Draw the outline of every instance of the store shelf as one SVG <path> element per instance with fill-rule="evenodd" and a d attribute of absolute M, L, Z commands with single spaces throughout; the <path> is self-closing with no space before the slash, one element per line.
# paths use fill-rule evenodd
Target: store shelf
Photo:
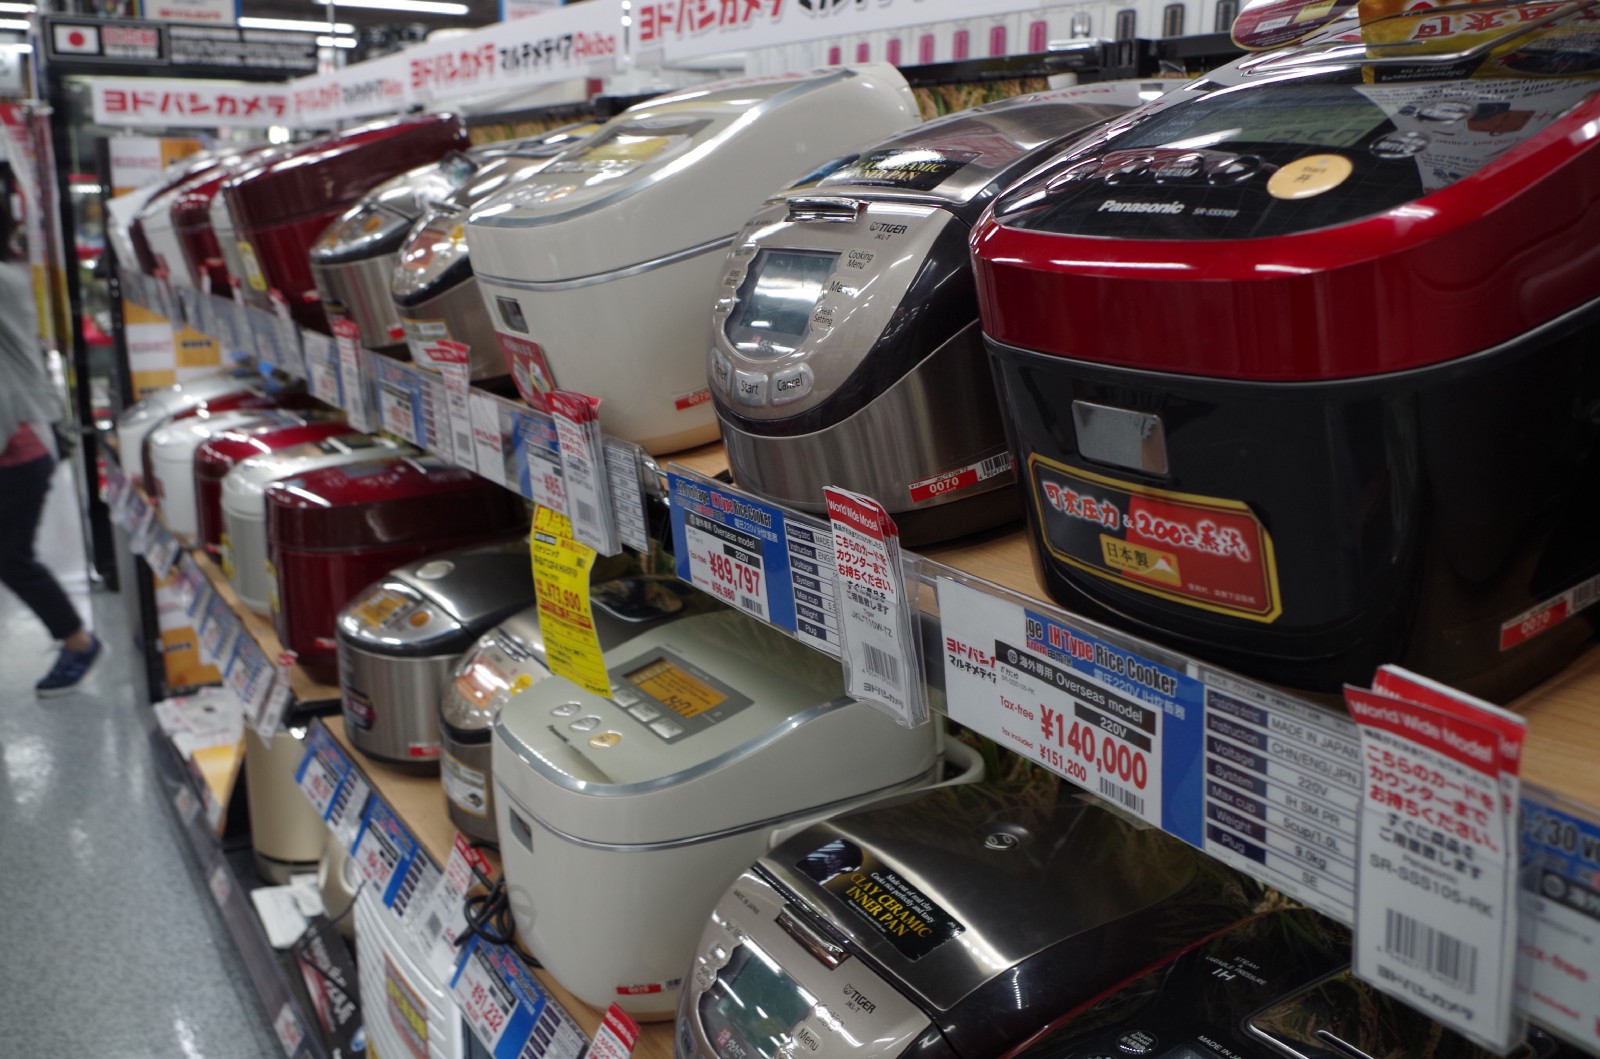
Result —
<path fill-rule="evenodd" d="M 284 649 L 271 621 L 246 607 L 241 603 L 231 583 L 215 561 L 199 550 L 190 553 L 197 567 L 204 573 L 215 592 L 225 600 L 246 631 L 262 649 L 269 659 L 277 659 L 284 653 Z M 299 666 L 291 666 L 288 671 L 291 694 L 294 702 L 302 707 L 320 707 L 337 706 L 340 698 L 339 687 L 316 681 Z"/>
<path fill-rule="evenodd" d="M 449 856 L 457 831 L 448 816 L 443 790 L 437 775 L 420 775 L 367 758 L 349 741 L 342 715 L 318 720 L 361 771 L 374 792 L 398 815 L 435 863 L 442 866 Z M 541 968 L 532 973 L 592 1038 L 601 1023 L 602 1013 L 590 1007 L 571 994 Z M 671 1023 L 645 1024 L 633 1054 L 641 1059 L 672 1059 L 673 1052 Z M 491 854 L 489 858 L 492 865 L 499 871 L 498 855 Z"/>

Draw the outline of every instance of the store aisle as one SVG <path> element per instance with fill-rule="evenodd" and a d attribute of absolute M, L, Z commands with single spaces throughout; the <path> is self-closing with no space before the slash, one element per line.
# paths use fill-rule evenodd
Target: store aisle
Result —
<path fill-rule="evenodd" d="M 143 720 L 133 702 L 132 654 L 120 599 L 111 593 L 94 595 L 95 626 L 112 651 L 80 693 L 47 700 L 36 699 L 31 686 L 52 662 L 45 631 L 14 597 L 0 589 L 0 1042 L 3 1055 L 67 1055 L 114 1059 L 248 1059 L 281 1055 L 281 1049 L 196 867 L 182 841 L 153 771 Z"/>

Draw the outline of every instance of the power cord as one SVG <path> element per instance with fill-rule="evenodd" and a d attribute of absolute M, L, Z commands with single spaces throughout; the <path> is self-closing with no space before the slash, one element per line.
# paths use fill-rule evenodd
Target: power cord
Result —
<path fill-rule="evenodd" d="M 498 878 L 490 878 L 469 858 L 468 864 L 483 892 L 468 894 L 464 899 L 464 910 L 466 929 L 456 942 L 457 947 L 464 945 L 468 936 L 476 936 L 488 942 L 512 949 L 529 968 L 539 968 L 543 965 L 525 949 L 516 935 L 514 915 L 503 875 Z M 473 843 L 470 848 L 477 852 L 491 847 L 484 843 Z"/>

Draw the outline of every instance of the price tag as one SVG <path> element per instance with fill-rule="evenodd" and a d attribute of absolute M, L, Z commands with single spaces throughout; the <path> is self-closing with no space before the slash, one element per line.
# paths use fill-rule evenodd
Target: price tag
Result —
<path fill-rule="evenodd" d="M 314 398 L 336 407 L 342 406 L 341 384 L 337 351 L 330 337 L 314 332 L 307 332 L 304 336 L 304 357 L 308 390 Z"/>
<path fill-rule="evenodd" d="M 1525 799 L 1521 833 L 1526 892 L 1522 904 L 1524 923 L 1522 953 L 1526 979 L 1518 982 L 1519 1002 L 1525 1012 L 1591 1054 L 1600 1051 L 1600 917 L 1600 824 L 1591 811 L 1542 794 Z"/>
<path fill-rule="evenodd" d="M 269 659 L 252 637 L 240 636 L 223 673 L 224 684 L 234 693 L 243 705 L 245 720 L 255 728 L 277 675 Z"/>
<path fill-rule="evenodd" d="M 616 555 L 621 549 L 612 509 L 610 484 L 607 476 L 599 416 L 599 399 L 565 390 L 551 391 L 548 399 L 558 443 L 557 447 L 562 479 L 575 538 L 607 556 Z"/>
<path fill-rule="evenodd" d="M 372 792 L 370 785 L 360 770 L 351 767 L 345 773 L 343 781 L 327 813 L 326 821 L 335 839 L 343 849 L 352 850 L 359 835 Z"/>
<path fill-rule="evenodd" d="M 249 337 L 251 344 L 243 353 L 254 355 L 259 362 L 275 367 L 281 364 L 283 357 L 279 347 L 280 334 L 275 316 L 270 312 L 251 307 L 246 310 Z"/>
<path fill-rule="evenodd" d="M 184 826 L 191 826 L 202 808 L 188 786 L 180 786 L 174 797 L 174 805 Z"/>
<path fill-rule="evenodd" d="M 234 645 L 242 630 L 242 626 L 226 601 L 219 595 L 212 593 L 208 601 L 197 632 L 203 662 L 220 666 L 227 662 L 233 650 Z"/>
<path fill-rule="evenodd" d="M 1035 761 L 1144 820 L 1197 846 L 1200 841 L 1199 807 L 1193 796 L 1201 730 L 1203 688 L 1182 669 L 1130 652 L 1043 612 L 945 578 L 937 583 L 946 687 L 951 718 L 995 740 L 1003 747 Z"/>
<path fill-rule="evenodd" d="M 273 1023 L 274 1029 L 285 1055 L 292 1058 L 296 1053 L 304 1040 L 305 1033 L 300 1020 L 291 1003 L 286 1001 L 279 1011 Z"/>
<path fill-rule="evenodd" d="M 347 774 L 352 770 L 352 764 L 322 727 L 313 727 L 307 737 L 305 754 L 296 773 L 296 783 L 322 819 L 326 820 Z"/>
<path fill-rule="evenodd" d="M 120 525 L 123 511 L 131 491 L 129 478 L 117 467 L 113 466 L 108 471 L 106 488 L 102 499 L 107 508 L 113 523 Z"/>
<path fill-rule="evenodd" d="M 568 502 L 562 470 L 559 439 L 554 421 L 547 414 L 526 409 L 517 409 L 517 452 L 521 474 L 520 491 L 537 504 L 564 514 L 568 514 Z"/>
<path fill-rule="evenodd" d="M 499 1047 L 508 1038 L 512 1017 L 516 1012 L 517 1002 L 508 985 L 502 980 L 486 952 L 488 945 L 475 936 L 469 942 L 450 989 L 470 1028 L 481 1044 L 497 1058 L 516 1056 L 521 1047 L 514 1039 L 509 1042 L 515 1047 L 505 1049 Z"/>
<path fill-rule="evenodd" d="M 475 1036 L 496 1059 L 579 1059 L 588 1043 L 579 1027 L 530 976 L 516 955 L 508 949 L 485 942 L 476 936 L 469 941 L 450 989 Z"/>
<path fill-rule="evenodd" d="M 680 567 L 687 565 L 689 581 L 701 589 L 763 621 L 773 621 L 767 572 L 773 565 L 770 545 L 775 544 L 740 524 L 743 519 L 715 519 L 690 510 L 684 518 L 683 545 L 679 551 Z"/>
<path fill-rule="evenodd" d="M 332 323 L 339 364 L 340 390 L 342 406 L 352 427 L 361 432 L 371 433 L 374 426 L 369 410 L 366 381 L 362 368 L 363 351 L 359 344 L 359 327 L 351 320 L 337 320 Z"/>
<path fill-rule="evenodd" d="M 250 721 L 258 736 L 270 747 L 282 723 L 283 718 L 293 697 L 291 683 L 289 678 L 290 656 L 280 656 L 274 670 L 274 676 L 270 689 L 264 698 L 260 711 Z"/>
<path fill-rule="evenodd" d="M 640 1025 L 618 1005 L 614 1003 L 604 1012 L 602 1023 L 584 1059 L 627 1059 L 632 1053 L 636 1045 L 640 1031 Z"/>
<path fill-rule="evenodd" d="M 130 490 L 130 495 L 127 501 L 123 506 L 123 516 L 118 524 L 130 536 L 130 544 L 137 539 L 137 529 L 150 512 L 150 505 L 144 496 L 136 490 Z"/>
<path fill-rule="evenodd" d="M 153 542 L 154 531 L 159 525 L 156 519 L 157 509 L 153 504 L 149 503 L 142 497 L 136 497 L 136 518 L 130 530 L 130 549 L 134 554 L 148 558 Z"/>
<path fill-rule="evenodd" d="M 181 542 L 165 526 L 158 523 L 153 526 L 150 532 L 151 542 L 146 555 L 146 559 L 157 581 L 165 581 L 172 570 L 182 549 Z"/>
<path fill-rule="evenodd" d="M 425 439 L 419 435 L 417 424 L 421 416 L 419 395 L 411 385 L 407 366 L 382 355 L 372 358 L 376 374 L 380 421 L 383 428 L 409 442 L 419 445 L 425 444 Z"/>
<path fill-rule="evenodd" d="M 444 420 L 448 427 L 440 433 L 448 434 L 455 461 L 460 465 L 476 471 L 473 437 L 473 423 L 470 405 L 470 347 L 464 343 L 446 339 L 437 341 L 428 347 L 428 355 L 439 368 L 442 376 L 446 413 Z"/>
<path fill-rule="evenodd" d="M 486 877 L 492 877 L 493 871 L 482 853 L 471 848 L 464 836 L 457 833 L 446 866 L 421 904 L 418 921 L 423 950 L 434 974 L 442 981 L 453 977 L 459 961 L 458 941 L 466 932 L 466 921 L 463 902 L 476 881 L 474 867 Z"/>
<path fill-rule="evenodd" d="M 473 462 L 479 475 L 498 485 L 507 486 L 509 482 L 506 470 L 506 452 L 510 445 L 511 437 L 502 426 L 501 405 L 489 394 L 473 392 L 468 396 L 473 442 Z"/>
<path fill-rule="evenodd" d="M 378 890 L 386 907 L 393 907 L 402 890 L 413 861 L 418 856 L 419 846 L 404 825 L 387 805 L 379 799 L 369 799 L 366 813 L 353 850 L 353 856 L 364 878 Z"/>
<path fill-rule="evenodd" d="M 572 539 L 570 522 L 565 516 L 544 506 L 536 509 L 530 545 L 534 580 L 548 669 L 592 692 L 610 698 L 611 686 L 591 611 L 589 576 L 596 557 L 593 548 Z"/>
<path fill-rule="evenodd" d="M 225 907 L 229 898 L 233 892 L 233 886 L 225 863 L 217 863 L 208 875 L 208 886 L 218 907 Z"/>
<path fill-rule="evenodd" d="M 648 553 L 651 547 L 643 488 L 641 480 L 643 450 L 637 445 L 608 437 L 604 443 L 605 464 L 616 529 L 621 543 L 641 553 Z"/>
<path fill-rule="evenodd" d="M 823 492 L 832 525 L 837 596 L 841 603 L 843 655 L 849 694 L 878 707 L 909 728 L 926 723 L 928 714 L 915 636 L 915 620 L 910 610 L 902 572 L 898 530 L 883 506 L 866 496 L 829 486 Z"/>
<path fill-rule="evenodd" d="M 1522 1035 L 1509 984 L 1517 909 L 1512 879 L 1511 828 L 1500 791 L 1500 738 L 1492 727 L 1415 702 L 1346 687 L 1345 700 L 1360 729 L 1364 775 L 1353 967 L 1358 976 L 1493 1051 L 1505 1054 Z"/>
<path fill-rule="evenodd" d="M 276 334 L 276 343 L 279 359 L 274 366 L 286 373 L 298 378 L 303 378 L 306 373 L 305 361 L 300 328 L 288 313 L 286 304 L 278 314 L 275 322 Z"/>

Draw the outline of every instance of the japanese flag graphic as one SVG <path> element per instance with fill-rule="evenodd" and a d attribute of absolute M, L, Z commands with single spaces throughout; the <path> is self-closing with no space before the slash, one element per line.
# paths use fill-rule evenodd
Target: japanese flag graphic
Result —
<path fill-rule="evenodd" d="M 58 25 L 53 27 L 53 44 L 55 52 L 63 54 L 99 54 L 101 50 L 99 31 L 97 27 L 78 25 Z"/>

